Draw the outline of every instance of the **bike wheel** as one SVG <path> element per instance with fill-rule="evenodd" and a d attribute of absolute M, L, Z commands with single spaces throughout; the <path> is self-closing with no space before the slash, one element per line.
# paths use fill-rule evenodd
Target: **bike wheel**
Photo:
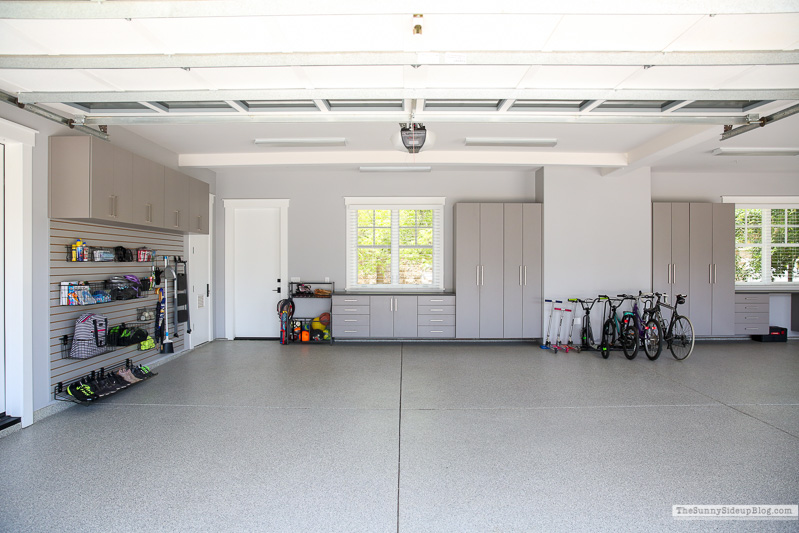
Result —
<path fill-rule="evenodd" d="M 637 355 L 639 347 L 639 332 L 634 319 L 628 316 L 623 323 L 620 340 L 625 357 L 629 360 L 633 360 Z"/>
<path fill-rule="evenodd" d="M 695 341 L 694 336 L 694 330 L 692 324 L 688 318 L 684 316 L 678 316 L 673 325 L 669 347 L 675 359 L 682 361 L 689 357 L 693 350 Z"/>
<path fill-rule="evenodd" d="M 662 337 L 659 325 L 656 320 L 649 320 L 646 324 L 645 328 L 644 345 L 644 349 L 646 354 L 649 359 L 654 361 L 660 356 L 662 349 Z"/>
<path fill-rule="evenodd" d="M 616 330 L 615 330 L 613 318 L 611 317 L 606 320 L 603 326 L 600 350 L 602 351 L 602 357 L 606 359 L 610 356 L 610 349 L 616 342 Z"/>

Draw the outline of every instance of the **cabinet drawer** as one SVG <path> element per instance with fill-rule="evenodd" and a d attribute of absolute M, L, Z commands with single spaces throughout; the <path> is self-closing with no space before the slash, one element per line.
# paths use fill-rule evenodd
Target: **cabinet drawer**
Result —
<path fill-rule="evenodd" d="M 368 315 L 370 309 L 368 305 L 332 305 L 332 312 L 333 316 L 340 315 L 350 314 L 351 315 Z"/>
<path fill-rule="evenodd" d="M 739 292 L 735 294 L 735 303 L 756 303 L 769 304 L 769 293 L 743 293 Z"/>
<path fill-rule="evenodd" d="M 369 296 L 359 295 L 332 295 L 332 305 L 353 306 L 369 306 Z"/>
<path fill-rule="evenodd" d="M 769 313 L 769 303 L 735 303 L 735 313 Z"/>
<path fill-rule="evenodd" d="M 418 306 L 450 306 L 455 305 L 455 295 L 433 295 L 431 296 L 418 296 Z"/>
<path fill-rule="evenodd" d="M 418 338 L 455 338 L 455 326 L 418 326 Z"/>
<path fill-rule="evenodd" d="M 351 315 L 347 314 L 339 315 L 334 314 L 332 317 L 333 326 L 353 326 L 357 325 L 362 326 L 362 325 L 369 326 L 369 315 Z"/>
<path fill-rule="evenodd" d="M 362 326 L 333 326 L 333 330 L 332 333 L 334 338 L 368 338 L 370 333 L 368 324 L 367 326 L 360 325 Z"/>
<path fill-rule="evenodd" d="M 769 313 L 735 313 L 735 324 L 764 324 L 768 325 L 769 321 Z"/>
<path fill-rule="evenodd" d="M 769 332 L 769 328 L 768 324 L 736 324 L 735 329 L 735 335 L 745 335 L 768 334 Z"/>
<path fill-rule="evenodd" d="M 417 322 L 418 326 L 455 326 L 455 314 L 447 315 L 421 315 L 417 315 Z"/>
<path fill-rule="evenodd" d="M 431 306 L 427 305 L 425 306 L 418 306 L 417 313 L 421 315 L 455 315 L 455 306 Z"/>

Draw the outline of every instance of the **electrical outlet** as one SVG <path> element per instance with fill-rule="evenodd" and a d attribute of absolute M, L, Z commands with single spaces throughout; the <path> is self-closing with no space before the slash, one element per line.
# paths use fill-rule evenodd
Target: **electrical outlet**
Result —
<path fill-rule="evenodd" d="M 330 278 L 329 277 L 325 277 L 325 283 L 329 283 L 330 282 Z"/>
<path fill-rule="evenodd" d="M 299 277 L 292 277 L 290 278 L 291 282 L 300 282 L 301 280 L 301 278 Z"/>

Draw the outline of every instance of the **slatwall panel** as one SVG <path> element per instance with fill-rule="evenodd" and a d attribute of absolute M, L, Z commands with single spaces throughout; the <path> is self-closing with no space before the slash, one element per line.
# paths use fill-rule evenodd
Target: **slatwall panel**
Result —
<path fill-rule="evenodd" d="M 157 299 L 154 292 L 148 292 L 145 298 L 96 304 L 84 306 L 60 306 L 60 282 L 65 281 L 104 281 L 112 276 L 135 275 L 141 278 L 149 277 L 152 263 L 126 262 L 66 262 L 66 245 L 81 239 L 91 246 L 111 247 L 122 246 L 133 249 L 145 246 L 155 251 L 159 259 L 157 264 L 163 271 L 163 256 L 182 256 L 185 260 L 184 236 L 164 233 L 143 229 L 130 229 L 66 220 L 51 220 L 50 230 L 50 351 L 51 387 L 60 382 L 66 383 L 97 369 L 115 364 L 129 358 L 137 364 L 145 363 L 160 356 L 158 348 L 145 351 L 138 350 L 138 345 L 125 347 L 85 360 L 61 359 L 61 339 L 64 334 L 73 335 L 75 321 L 81 314 L 90 312 L 108 316 L 109 325 L 138 321 L 137 307 L 156 307 Z M 175 353 L 183 350 L 185 337 L 185 325 L 181 323 L 177 338 L 171 336 Z M 173 285 L 169 283 L 170 335 L 174 308 Z"/>

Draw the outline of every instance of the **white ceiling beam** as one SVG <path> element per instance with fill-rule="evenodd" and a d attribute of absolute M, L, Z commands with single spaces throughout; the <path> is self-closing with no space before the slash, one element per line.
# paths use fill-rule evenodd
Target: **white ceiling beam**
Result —
<path fill-rule="evenodd" d="M 663 158 L 679 153 L 701 143 L 717 137 L 722 133 L 718 127 L 696 126 L 681 126 L 673 129 L 640 145 L 627 153 L 628 165 L 623 167 L 603 169 L 602 176 L 613 176 L 622 175 L 638 168 L 652 166 Z"/>
<path fill-rule="evenodd" d="M 543 165 L 595 166 L 622 166 L 627 164 L 627 155 L 622 153 L 544 152 L 536 152 L 484 151 L 480 152 L 460 151 L 430 151 L 412 154 L 391 150 L 393 151 L 344 151 L 336 152 L 328 151 L 267 153 L 263 152 L 244 153 L 190 154 L 179 154 L 179 166 L 187 167 L 281 166 L 358 165 L 386 164 L 465 165 L 482 165 L 512 167 L 535 167 Z"/>
<path fill-rule="evenodd" d="M 723 90 L 697 89 L 574 89 L 568 88 L 524 89 L 470 88 L 354 88 L 328 89 L 252 89 L 160 91 L 103 91 L 81 92 L 66 91 L 54 92 L 20 92 L 18 96 L 20 103 L 107 102 L 156 101 L 213 101 L 238 100 L 380 99 L 386 100 L 417 99 L 493 99 L 616 100 L 799 100 L 799 89 L 745 89 Z"/>
<path fill-rule="evenodd" d="M 260 0 L 134 0 L 97 1 L 42 0 L 38 1 L 0 1 L 0 18 L 41 19 L 99 19 L 211 17 L 362 14 L 384 15 L 417 13 L 434 14 L 492 14 L 500 8 L 503 14 L 578 14 L 624 14 L 681 15 L 782 13 L 796 11 L 796 2 L 789 0 L 697 0 L 690 2 L 666 2 L 650 0 L 606 0 L 600 3 L 593 0 L 571 0 L 567 2 L 530 2 L 526 0 L 504 0 L 500 6 L 489 2 L 464 2 L 456 0 L 443 0 L 436 2 L 425 0 L 409 0 L 399 3 L 360 0 L 334 3 L 324 0 L 307 0 L 299 3 L 294 0 L 273 0 L 267 3 Z"/>
<path fill-rule="evenodd" d="M 171 114 L 149 115 L 116 114 L 112 115 L 86 115 L 84 124 L 103 125 L 210 124 L 257 123 L 384 123 L 388 122 L 407 123 L 409 116 L 404 112 L 331 112 L 327 113 L 311 112 L 274 112 L 257 113 L 193 113 L 183 112 Z M 612 113 L 590 114 L 537 115 L 519 112 L 497 113 L 424 112 L 414 115 L 414 121 L 427 124 L 440 123 L 509 123 L 586 124 L 639 124 L 740 125 L 750 124 L 745 116 L 696 116 L 668 114 L 660 115 L 610 114 Z"/>
<path fill-rule="evenodd" d="M 446 65 L 449 56 L 442 52 L 388 52 L 356 51 L 348 52 L 246 53 L 94 55 L 0 55 L 0 69 L 109 69 L 132 68 L 205 68 L 238 67 L 317 66 Z M 470 51 L 458 55 L 458 65 L 568 65 L 595 66 L 716 66 L 784 65 L 799 64 L 799 51 L 719 51 L 675 52 L 577 51 L 569 52 L 489 51 Z"/>

